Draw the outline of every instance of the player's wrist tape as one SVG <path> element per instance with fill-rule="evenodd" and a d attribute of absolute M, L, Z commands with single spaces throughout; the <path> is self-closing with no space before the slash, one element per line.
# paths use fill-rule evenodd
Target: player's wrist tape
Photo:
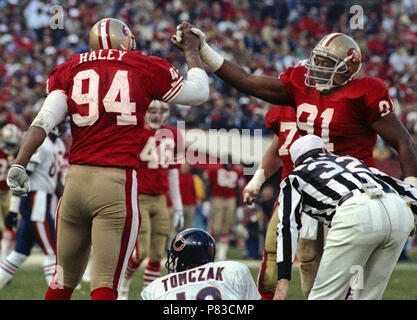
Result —
<path fill-rule="evenodd" d="M 9 211 L 17 213 L 18 212 L 19 212 L 20 201 L 20 197 L 16 196 L 17 195 L 12 194 L 10 201 Z"/>
<path fill-rule="evenodd" d="M 417 177 L 411 176 L 407 176 L 409 177 L 404 178 L 404 182 L 405 182 L 415 187 L 416 189 L 417 187 Z"/>
<path fill-rule="evenodd" d="M 257 169 L 253 177 L 250 182 L 250 184 L 251 184 L 258 188 L 262 186 L 262 185 L 266 179 L 264 173 L 264 169 Z"/>
<path fill-rule="evenodd" d="M 215 72 L 221 67 L 224 61 L 224 58 L 220 55 L 205 42 L 199 50 L 200 58 L 204 63 L 210 70 L 210 71 Z"/>
<path fill-rule="evenodd" d="M 23 171 L 26 172 L 26 168 L 23 166 L 18 164 L 14 164 L 10 166 L 12 167 L 10 168 L 18 168 Z"/>

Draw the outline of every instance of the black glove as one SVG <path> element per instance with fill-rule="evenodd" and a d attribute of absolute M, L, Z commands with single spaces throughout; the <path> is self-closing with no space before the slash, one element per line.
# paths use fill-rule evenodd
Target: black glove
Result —
<path fill-rule="evenodd" d="M 16 228 L 17 224 L 17 222 L 18 214 L 10 211 L 5 218 L 4 222 L 6 227 L 7 228 L 12 230 L 12 229 Z"/>

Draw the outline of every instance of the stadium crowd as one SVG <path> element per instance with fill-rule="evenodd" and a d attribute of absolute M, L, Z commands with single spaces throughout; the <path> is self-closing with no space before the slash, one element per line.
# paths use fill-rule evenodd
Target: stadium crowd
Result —
<path fill-rule="evenodd" d="M 240 0 L 211 0 L 207 1 L 175 0 L 141 0 L 137 1 L 119 0 L 71 0 L 67 1 L 49 0 L 0 0 L 0 128 L 9 123 L 15 123 L 23 130 L 27 129 L 40 107 L 45 96 L 45 83 L 52 68 L 68 59 L 74 53 L 88 51 L 88 29 L 101 18 L 109 16 L 123 20 L 130 26 L 136 37 L 137 49 L 148 55 L 154 55 L 166 58 L 175 66 L 181 66 L 180 72 L 186 74 L 185 58 L 170 44 L 170 38 L 181 19 L 189 21 L 206 32 L 209 43 L 224 56 L 255 74 L 277 75 L 287 68 L 308 57 L 311 50 L 321 37 L 331 32 L 342 32 L 352 36 L 361 47 L 363 63 L 360 76 L 366 75 L 378 77 L 385 82 L 396 105 L 396 111 L 417 144 L 417 51 L 417 0 L 352 1 L 306 0 L 262 0 L 258 1 Z M 216 77 L 210 76 L 210 99 L 198 107 L 190 107 L 178 105 L 172 108 L 169 122 L 173 124 L 178 120 L 185 120 L 186 126 L 204 129 L 263 128 L 265 136 L 273 133 L 265 128 L 264 115 L 271 105 L 255 98 L 243 95 Z M 350 20 L 355 15 L 348 10 L 354 4 L 360 4 L 364 10 L 363 28 L 350 29 Z M 379 159 L 395 159 L 395 154 L 380 140 L 375 147 L 375 156 Z M 51 28 L 51 19 L 60 12 L 55 5 L 63 6 L 63 28 Z M 269 200 L 264 200 L 260 205 L 268 207 Z M 268 189 L 264 192 L 267 199 L 272 191 Z"/>

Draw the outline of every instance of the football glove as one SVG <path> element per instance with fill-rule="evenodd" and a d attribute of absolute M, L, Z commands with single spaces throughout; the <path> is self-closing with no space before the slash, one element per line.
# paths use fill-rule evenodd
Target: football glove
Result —
<path fill-rule="evenodd" d="M 7 177 L 7 183 L 10 188 L 15 195 L 22 196 L 26 196 L 29 191 L 30 191 L 29 182 L 29 177 L 27 173 L 25 168 L 23 167 L 24 166 L 13 164 L 9 170 Z"/>
<path fill-rule="evenodd" d="M 174 223 L 173 223 L 176 230 L 180 230 L 183 228 L 184 224 L 184 219 L 183 210 L 182 208 L 178 208 L 174 210 Z"/>
<path fill-rule="evenodd" d="M 258 169 L 257 169 L 253 177 L 249 182 L 244 189 L 243 194 L 243 199 L 244 203 L 249 205 L 253 203 L 256 199 L 260 190 L 261 187 L 265 180 L 264 170 L 260 168 Z"/>
<path fill-rule="evenodd" d="M 17 226 L 18 214 L 15 212 L 10 211 L 5 218 L 4 223 L 7 229 L 13 230 Z"/>

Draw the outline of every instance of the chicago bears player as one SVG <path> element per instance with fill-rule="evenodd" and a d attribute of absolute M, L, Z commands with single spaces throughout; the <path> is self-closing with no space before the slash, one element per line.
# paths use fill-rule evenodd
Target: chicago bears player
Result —
<path fill-rule="evenodd" d="M 247 266 L 241 263 L 232 261 L 226 261 L 214 262 L 216 248 L 214 240 L 208 232 L 195 228 L 191 228 L 178 233 L 173 240 L 168 253 L 168 259 L 165 265 L 169 272 L 173 272 L 154 281 L 144 289 L 142 291 L 141 296 L 143 300 L 260 300 L 260 296 L 254 281 Z"/>
<path fill-rule="evenodd" d="M 11 279 L 17 270 L 29 256 L 34 245 L 37 244 L 42 248 L 44 255 L 44 272 L 48 286 L 55 271 L 56 254 L 55 239 L 55 222 L 51 205 L 52 195 L 56 194 L 58 198 L 62 195 L 62 186 L 59 178 L 66 148 L 64 142 L 59 137 L 66 131 L 66 123 L 64 122 L 51 131 L 43 143 L 32 156 L 27 166 L 27 170 L 31 191 L 24 195 L 20 198 L 14 195 L 12 197 L 9 215 L 16 215 L 20 212 L 22 218 L 19 223 L 17 230 L 16 245 L 14 249 L 2 262 L 0 266 L 0 290 Z"/>
<path fill-rule="evenodd" d="M 134 248 L 140 223 L 138 204 L 137 180 L 138 153 L 145 112 L 152 100 L 159 100 L 187 105 L 197 105 L 207 100 L 209 91 L 208 79 L 198 55 L 199 40 L 186 28 L 184 35 L 193 35 L 174 44 L 184 53 L 188 67 L 187 80 L 165 59 L 144 55 L 135 49 L 136 45 L 134 36 L 126 24 L 117 19 L 106 18 L 97 22 L 89 32 L 89 52 L 74 55 L 51 71 L 48 81 L 48 94 L 40 111 L 30 127 L 17 157 L 8 174 L 8 184 L 17 195 L 29 192 L 26 166 L 31 156 L 53 127 L 62 121 L 69 112 L 70 118 L 72 141 L 69 158 L 70 168 L 66 177 L 64 193 L 58 207 L 57 218 L 57 271 L 46 293 L 46 299 L 70 299 L 74 289 L 79 283 L 87 263 L 91 245 L 93 249 L 93 265 L 91 273 L 91 299 L 116 300 L 121 279 Z"/>
<path fill-rule="evenodd" d="M 210 187 L 211 193 L 211 211 L 209 223 L 209 230 L 216 240 L 217 250 L 216 260 L 225 260 L 229 246 L 230 234 L 235 218 L 237 202 L 237 191 L 239 179 L 243 178 L 243 171 L 238 167 L 233 165 L 231 157 L 229 155 L 227 163 L 208 167 L 206 173 Z"/>
<path fill-rule="evenodd" d="M 10 205 L 11 193 L 6 180 L 8 170 L 11 164 L 14 160 L 21 142 L 22 134 L 21 130 L 15 125 L 10 123 L 5 125 L 1 130 L 0 147 L 0 234 L 1 240 L 0 244 L 1 250 L 0 255 L 1 261 L 13 250 L 15 242 L 15 231 L 13 228 L 14 223 L 17 222 L 17 216 L 11 215 L 6 219 L 8 215 Z"/>
<path fill-rule="evenodd" d="M 253 75 L 249 74 L 241 67 L 226 60 L 213 50 L 205 41 L 205 34 L 200 30 L 193 27 L 192 32 L 199 35 L 202 42 L 200 49 L 200 57 L 210 70 L 230 85 L 244 93 L 274 104 L 294 107 L 297 117 L 297 127 L 300 135 L 313 134 L 320 136 L 325 141 L 327 150 L 343 155 L 347 154 L 363 160 L 367 165 L 375 167 L 375 162 L 371 154 L 378 134 L 398 152 L 398 156 L 405 182 L 417 187 L 417 152 L 408 132 L 394 112 L 394 105 L 383 82 L 373 77 L 355 77 L 361 66 L 361 55 L 360 48 L 353 39 L 342 33 L 332 33 L 322 38 L 312 51 L 310 58 L 305 65 L 301 65 L 288 69 L 278 77 Z M 314 280 L 318 264 L 317 262 L 307 268 L 310 274 L 302 276 L 310 289 L 303 290 L 307 297 Z M 314 249 L 310 258 L 305 257 L 306 261 L 315 260 L 317 254 Z M 182 28 L 189 28 L 191 24 L 184 22 L 177 29 L 181 32 Z M 259 287 L 272 287 L 273 283 Z M 270 298 L 274 292 L 266 292 Z M 189 37 L 184 33 L 184 38 Z M 302 243 L 298 246 L 303 247 Z"/>
<path fill-rule="evenodd" d="M 179 186 L 179 167 L 183 158 L 183 150 L 181 138 L 175 127 L 164 125 L 169 115 L 169 105 L 159 101 L 152 101 L 145 115 L 145 122 L 139 154 L 139 163 L 138 180 L 142 182 L 138 185 L 139 197 L 139 208 L 141 215 L 141 225 L 136 246 L 130 259 L 120 287 L 118 300 L 127 300 L 132 279 L 145 258 L 149 258 L 144 274 L 143 283 L 144 288 L 155 279 L 159 277 L 161 267 L 160 263 L 164 257 L 168 238 L 171 228 L 171 221 L 166 194 L 169 193 L 174 211 L 174 228 L 182 228 L 183 222 L 183 209 Z"/>

